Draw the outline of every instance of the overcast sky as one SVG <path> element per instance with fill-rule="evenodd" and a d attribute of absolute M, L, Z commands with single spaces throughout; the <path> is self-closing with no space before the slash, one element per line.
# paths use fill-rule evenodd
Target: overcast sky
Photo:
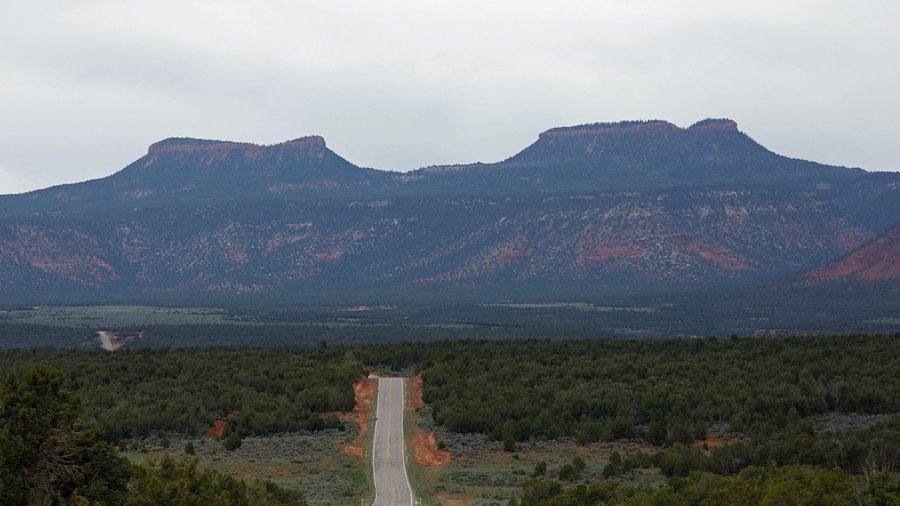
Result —
<path fill-rule="evenodd" d="M 743 131 L 774 151 L 796 157 L 875 170 L 900 170 L 900 0 L 814 1 L 798 0 L 448 1 L 412 0 L 223 1 L 28 1 L 0 0 L 0 193 L 12 193 L 110 175 L 144 154 L 148 145 L 165 137 L 180 136 L 273 143 L 311 134 L 323 135 L 331 149 L 358 165 L 403 171 L 438 163 L 494 161 L 508 157 L 535 140 L 539 132 L 555 126 L 632 119 L 665 119 L 683 127 L 705 117 L 731 117 Z"/>

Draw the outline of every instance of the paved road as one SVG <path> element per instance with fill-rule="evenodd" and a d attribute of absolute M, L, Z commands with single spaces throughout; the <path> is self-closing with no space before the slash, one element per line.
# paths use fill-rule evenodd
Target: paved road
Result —
<path fill-rule="evenodd" d="M 376 494 L 373 506 L 392 505 L 413 505 L 414 499 L 406 472 L 403 428 L 405 380 L 401 378 L 380 378 L 378 386 L 376 418 L 373 447 L 373 466 Z"/>

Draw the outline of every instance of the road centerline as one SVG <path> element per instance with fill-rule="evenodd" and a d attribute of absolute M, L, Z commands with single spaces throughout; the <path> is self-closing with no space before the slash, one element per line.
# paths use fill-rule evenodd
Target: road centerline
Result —
<path fill-rule="evenodd" d="M 405 382 L 404 378 L 379 378 L 375 427 L 373 441 L 373 473 L 376 491 L 376 495 L 373 506 L 402 505 L 413 505 L 415 501 L 408 478 L 405 465 L 404 420 L 405 396 L 404 392 Z"/>

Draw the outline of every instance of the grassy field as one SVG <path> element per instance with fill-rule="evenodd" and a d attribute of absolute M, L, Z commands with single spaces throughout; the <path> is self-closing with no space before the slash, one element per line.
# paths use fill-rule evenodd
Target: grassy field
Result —
<path fill-rule="evenodd" d="M 124 441 L 126 455 L 135 462 L 169 454 L 176 457 L 187 456 L 185 449 L 189 442 L 194 446 L 194 455 L 203 467 L 210 467 L 239 478 L 268 480 L 284 487 L 301 491 L 310 504 L 333 505 L 359 505 L 361 498 L 365 504 L 370 504 L 373 498 L 370 461 L 348 456 L 341 449 L 353 439 L 353 431 L 325 431 L 313 434 L 295 433 L 258 437 L 244 437 L 241 447 L 233 451 L 227 451 L 218 439 L 189 438 L 178 435 L 166 435 L 167 447 L 162 446 L 159 438 L 147 438 Z"/>
<path fill-rule="evenodd" d="M 301 491 L 311 504 L 359 504 L 359 499 L 369 495 L 367 484 L 363 478 L 372 467 L 363 465 L 358 459 L 345 455 L 340 449 L 353 438 L 348 432 L 327 431 L 314 434 L 285 434 L 270 436 L 244 438 L 240 448 L 228 452 L 218 439 L 188 438 L 176 435 L 168 435 L 168 448 L 161 447 L 159 438 L 131 440 L 126 443 L 126 455 L 135 462 L 168 454 L 176 457 L 185 455 L 185 448 L 190 441 L 194 447 L 194 455 L 203 467 L 210 467 L 239 478 L 268 480 L 284 487 Z"/>
<path fill-rule="evenodd" d="M 252 323 L 251 319 L 230 313 L 223 309 L 198 307 L 188 308 L 173 308 L 133 305 L 105 305 L 103 306 L 39 306 L 27 309 L 14 309 L 0 312 L 5 320 L 17 323 L 54 326 L 94 326 L 101 328 L 127 327 L 139 324 L 152 325 L 190 325 L 195 324 Z"/>
<path fill-rule="evenodd" d="M 835 301 L 817 299 L 810 294 L 772 298 L 771 293 L 752 291 L 745 293 L 717 292 L 704 295 L 666 295 L 639 297 L 591 297 L 570 300 L 538 297 L 533 300 L 486 297 L 464 302 L 457 300 L 398 300 L 388 305 L 373 299 L 300 301 L 276 300 L 237 305 L 217 300 L 193 301 L 190 306 L 168 307 L 136 304 L 81 306 L 43 306 L 0 304 L 0 348 L 33 347 L 93 347 L 98 329 L 132 334 L 146 330 L 145 338 L 130 344 L 134 347 L 280 345 L 315 344 L 322 340 L 332 343 L 376 343 L 446 339 L 573 338 L 619 337 L 617 338 L 767 336 L 866 333 L 888 333 L 900 330 L 890 297 L 863 297 L 858 294 Z"/>

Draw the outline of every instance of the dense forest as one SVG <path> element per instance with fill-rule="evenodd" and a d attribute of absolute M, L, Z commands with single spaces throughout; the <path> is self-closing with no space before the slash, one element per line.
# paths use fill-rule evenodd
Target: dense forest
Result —
<path fill-rule="evenodd" d="M 134 506 L 145 506 L 165 504 L 221 504 L 244 505 L 269 504 L 305 504 L 301 493 L 283 489 L 269 482 L 244 482 L 211 469 L 199 469 L 196 460 L 164 458 L 141 465 L 132 464 L 112 446 L 103 440 L 101 431 L 85 426 L 81 419 L 79 398 L 66 388 L 62 374 L 42 366 L 32 366 L 20 376 L 10 375 L 0 389 L 0 504 L 110 504 Z"/>
<path fill-rule="evenodd" d="M 49 365 L 63 372 L 69 387 L 76 391 L 83 401 L 85 422 L 103 430 L 110 441 L 166 431 L 195 435 L 210 427 L 213 422 L 228 415 L 227 432 L 241 435 L 303 430 L 317 430 L 341 425 L 336 419 L 320 416 L 325 412 L 351 410 L 354 403 L 352 382 L 364 372 L 362 365 L 352 354 L 340 348 L 316 347 L 292 349 L 248 348 L 126 350 L 116 353 L 42 349 L 8 351 L 0 355 L 0 370 L 21 373 L 33 362 Z"/>
<path fill-rule="evenodd" d="M 664 450 L 625 465 L 661 468 L 665 474 L 684 476 L 695 469 L 732 474 L 747 466 L 770 463 L 835 465 L 855 474 L 868 465 L 894 467 L 900 466 L 900 416 L 900 339 L 897 335 L 763 339 L 631 341 L 533 341 L 513 343 L 451 343 L 422 362 L 425 401 L 433 405 L 435 421 L 456 432 L 485 432 L 513 451 L 517 442 L 535 438 L 575 437 L 579 444 L 637 437 Z M 837 432 L 817 432 L 808 417 L 832 413 L 894 415 L 870 426 Z M 736 441 L 707 453 L 689 445 L 712 429 L 734 435 Z"/>
<path fill-rule="evenodd" d="M 645 425 L 647 438 L 654 444 L 688 443 L 706 434 L 706 423 L 727 422 L 734 431 L 781 429 L 794 419 L 827 412 L 896 413 L 900 407 L 900 341 L 897 337 L 855 337 L 838 338 L 627 341 L 578 341 L 498 343 L 491 342 L 449 343 L 422 363 L 426 401 L 434 405 L 436 421 L 458 432 L 479 432 L 520 441 L 532 437 L 576 436 L 588 441 L 633 436 Z"/>
<path fill-rule="evenodd" d="M 242 432 L 261 434 L 282 431 L 323 428 L 320 413 L 349 410 L 353 404 L 352 382 L 370 367 L 422 372 L 425 400 L 433 406 L 436 422 L 458 433 L 484 433 L 511 444 L 533 438 L 576 437 L 581 443 L 641 436 L 652 444 L 669 447 L 703 437 L 714 424 L 736 433 L 771 435 L 795 427 L 809 416 L 826 413 L 893 414 L 900 412 L 900 335 L 750 339 L 679 339 L 640 341 L 606 340 L 443 341 L 344 346 L 320 345 L 294 348 L 187 348 L 126 350 L 116 353 L 46 349 L 11 350 L 0 355 L 0 373 L 24 371 L 30 363 L 40 362 L 61 370 L 85 404 L 85 419 L 115 438 L 165 430 L 195 434 L 226 414 Z"/>
<path fill-rule="evenodd" d="M 661 487 L 623 485 L 617 482 L 565 487 L 558 481 L 542 479 L 531 479 L 522 486 L 521 499 L 514 498 L 509 501 L 509 506 L 591 506 L 595 505 L 624 506 L 651 505 L 655 506 L 724 505 L 777 505 L 792 504 L 800 506 L 893 505 L 900 501 L 900 481 L 884 471 L 874 472 L 862 478 L 851 476 L 838 469 L 826 469 L 815 466 L 790 465 L 782 467 L 748 468 L 733 477 L 704 472 L 694 472 L 687 478 L 674 478 Z"/>
<path fill-rule="evenodd" d="M 196 435 L 218 419 L 227 418 L 226 433 L 237 437 L 337 427 L 341 422 L 322 414 L 353 408 L 353 381 L 371 369 L 423 376 L 424 400 L 430 404 L 435 423 L 448 432 L 486 434 L 512 453 L 536 441 L 566 438 L 580 446 L 597 441 L 638 441 L 651 451 L 616 453 L 603 470 L 603 483 L 579 483 L 576 463 L 558 477 L 535 473 L 521 491 L 521 504 L 636 504 L 754 503 L 786 486 L 800 490 L 819 482 L 835 487 L 833 499 L 810 496 L 807 504 L 847 503 L 839 498 L 854 497 L 857 504 L 891 504 L 871 497 L 898 497 L 900 482 L 891 474 L 900 464 L 900 335 L 823 337 L 635 340 L 536 340 L 500 341 L 452 340 L 279 348 L 195 348 L 139 349 L 116 352 L 46 349 L 9 350 L 0 355 L 0 374 L 26 378 L 31 364 L 40 363 L 59 371 L 59 389 L 70 389 L 81 399 L 79 423 L 101 444 L 166 432 Z M 619 479 L 651 467 L 670 480 L 662 488 L 637 485 Z M 164 472 L 193 473 L 188 462 L 161 462 L 128 475 L 149 476 Z M 726 441 L 708 447 L 700 442 L 713 432 Z M 844 425 L 827 425 L 833 417 Z M 19 384 L 11 378 L 7 391 Z"/>

